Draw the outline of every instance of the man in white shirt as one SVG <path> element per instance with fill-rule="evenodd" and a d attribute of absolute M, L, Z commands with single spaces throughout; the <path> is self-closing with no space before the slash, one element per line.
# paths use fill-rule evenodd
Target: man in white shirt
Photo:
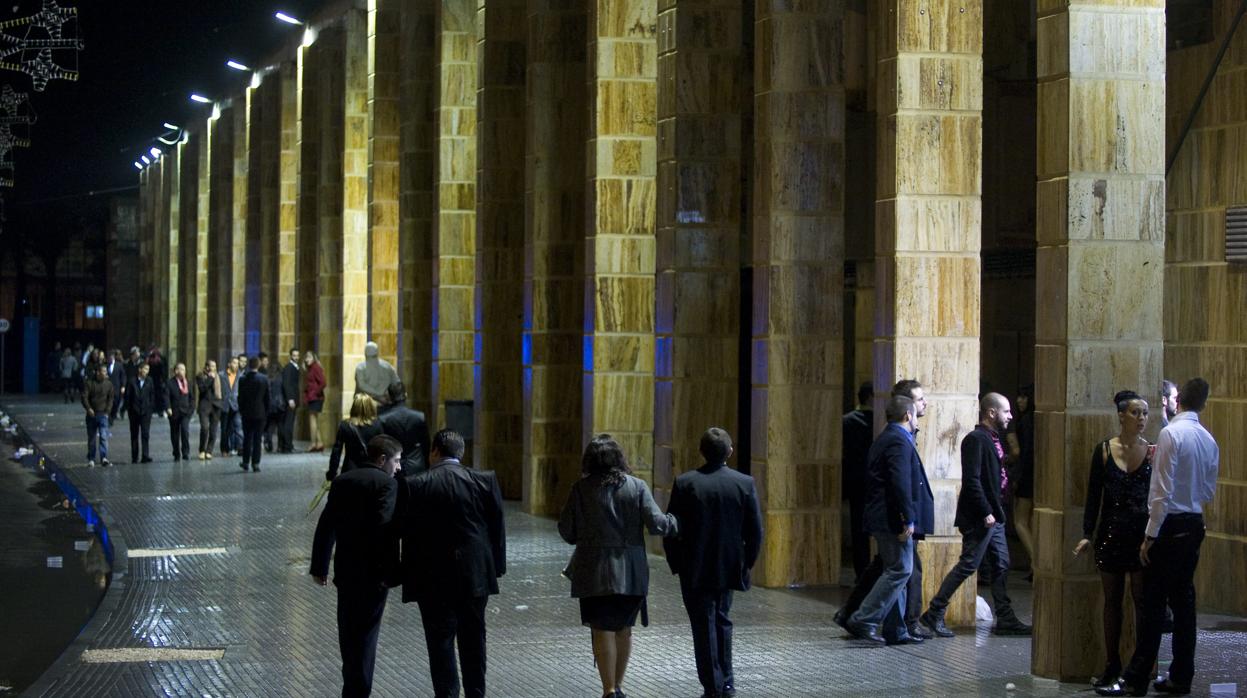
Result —
<path fill-rule="evenodd" d="M 1119 682 L 1096 691 L 1102 695 L 1147 695 L 1149 674 L 1157 659 L 1166 602 L 1172 608 L 1174 620 L 1172 647 L 1174 655 L 1168 677 L 1156 681 L 1153 686 L 1160 693 L 1183 695 L 1189 693 L 1193 677 L 1196 640 L 1196 618 L 1193 580 L 1205 531 L 1203 508 L 1214 498 L 1220 451 L 1212 436 L 1198 420 L 1210 393 L 1209 384 L 1202 378 L 1193 378 L 1184 385 L 1178 395 L 1178 413 L 1160 433 L 1154 458 L 1149 497 L 1149 519 L 1140 553 L 1144 568 L 1143 618 L 1137 633 L 1135 653 Z"/>

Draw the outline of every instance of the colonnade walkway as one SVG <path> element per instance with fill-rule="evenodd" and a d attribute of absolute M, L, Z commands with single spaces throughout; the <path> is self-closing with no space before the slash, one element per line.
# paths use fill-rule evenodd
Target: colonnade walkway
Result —
<path fill-rule="evenodd" d="M 151 439 L 154 464 L 129 464 L 129 424 L 118 421 L 110 448 L 114 467 L 87 469 L 82 409 L 51 398 L 7 397 L 3 406 L 99 510 L 116 546 L 114 577 L 101 607 L 79 638 L 31 691 L 34 696 L 333 696 L 340 690 L 334 588 L 316 588 L 307 573 L 316 515 L 307 516 L 309 502 L 322 483 L 328 457 L 323 454 L 264 455 L 261 473 L 242 472 L 232 457 L 173 465 L 166 422 L 154 419 Z M 985 628 L 917 646 L 877 648 L 849 638 L 831 620 L 844 590 L 755 590 L 738 596 L 734 607 L 736 684 L 741 696 L 1086 695 L 1087 686 L 1038 679 L 1029 675 L 1031 639 L 990 637 Z M 578 625 L 578 607 L 560 573 L 572 550 L 558 538 L 553 520 L 530 516 L 507 503 L 508 571 L 488 608 L 489 695 L 553 698 L 600 695 L 587 630 Z M 702 693 L 694 671 L 692 641 L 676 583 L 660 557 L 651 557 L 650 627 L 636 629 L 633 659 L 624 688 L 631 698 L 695 697 Z M 424 641 L 417 606 L 401 604 L 398 592 L 392 592 L 381 632 L 374 696 L 432 696 Z M 1247 689 L 1247 619 L 1202 615 L 1196 693 L 1208 694 L 1210 682 L 1238 682 L 1240 694 Z M 1030 587 L 1017 581 L 1012 591 L 1029 621 Z M 193 554 L 163 554 L 160 550 L 197 547 Z M 194 659 L 179 650 L 205 650 Z"/>

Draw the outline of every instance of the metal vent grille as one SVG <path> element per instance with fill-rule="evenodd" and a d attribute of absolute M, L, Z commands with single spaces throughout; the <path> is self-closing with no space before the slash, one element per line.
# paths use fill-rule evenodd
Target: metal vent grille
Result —
<path fill-rule="evenodd" d="M 1242 206 L 1228 207 L 1226 211 L 1225 232 L 1225 254 L 1226 262 L 1236 264 L 1247 264 L 1247 204 Z"/>

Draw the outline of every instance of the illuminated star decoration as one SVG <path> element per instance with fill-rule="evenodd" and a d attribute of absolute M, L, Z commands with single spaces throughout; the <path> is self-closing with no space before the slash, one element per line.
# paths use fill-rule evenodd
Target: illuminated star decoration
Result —
<path fill-rule="evenodd" d="M 24 130 L 38 119 L 31 107 L 28 93 L 17 93 L 11 86 L 6 84 L 0 92 L 0 187 L 14 187 L 14 163 L 12 150 L 16 147 L 29 147 L 31 143 Z M 20 134 L 15 132 L 15 127 L 19 130 Z"/>
<path fill-rule="evenodd" d="M 77 7 L 62 8 L 53 0 L 44 0 L 41 11 L 31 16 L 0 22 L 0 68 L 26 73 L 31 77 L 34 90 L 42 93 L 50 79 L 78 80 L 77 54 L 83 47 L 77 33 Z M 72 56 L 72 67 L 67 67 L 57 60 L 67 60 Z"/>

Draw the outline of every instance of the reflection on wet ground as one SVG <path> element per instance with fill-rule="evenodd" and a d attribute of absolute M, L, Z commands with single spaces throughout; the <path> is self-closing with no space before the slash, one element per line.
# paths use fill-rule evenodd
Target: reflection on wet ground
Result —
<path fill-rule="evenodd" d="M 0 591 L 0 618 L 5 631 L 0 633 L 0 695 L 16 695 L 38 678 L 70 644 L 98 606 L 108 582 L 109 565 L 100 542 L 36 458 L 27 456 L 21 463 L 13 457 L 17 448 L 25 445 L 20 436 L 4 430 L 0 439 Z"/>

